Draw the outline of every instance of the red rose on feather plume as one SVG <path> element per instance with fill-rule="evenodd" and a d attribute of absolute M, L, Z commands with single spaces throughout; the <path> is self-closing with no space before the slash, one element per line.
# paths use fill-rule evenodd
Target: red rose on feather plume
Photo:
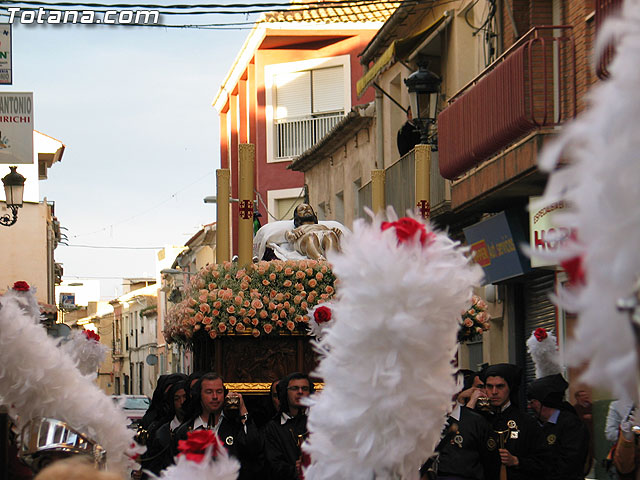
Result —
<path fill-rule="evenodd" d="M 186 456 L 187 460 L 198 462 L 202 461 L 208 447 L 212 446 L 211 454 L 212 458 L 217 456 L 220 446 L 220 442 L 214 432 L 210 430 L 202 429 L 204 430 L 199 430 L 188 432 L 187 436 L 187 440 L 179 440 L 178 445 L 180 452 Z"/>
<path fill-rule="evenodd" d="M 90 330 L 84 330 L 83 333 L 88 340 L 93 340 L 97 342 L 101 341 L 100 340 L 100 336 L 96 333 Z"/>
<path fill-rule="evenodd" d="M 540 327 L 534 331 L 534 335 L 538 342 L 541 342 L 548 337 L 547 331 L 544 328 Z"/>
<path fill-rule="evenodd" d="M 327 322 L 331 320 L 332 316 L 332 314 L 331 309 L 325 306 L 319 306 L 314 312 L 314 317 L 315 321 L 319 324 Z"/>
<path fill-rule="evenodd" d="M 28 283 L 24 281 L 16 281 L 13 286 L 13 290 L 20 291 L 29 291 L 30 287 Z"/>
<path fill-rule="evenodd" d="M 435 239 L 435 234 L 426 231 L 425 225 L 409 217 L 404 217 L 394 222 L 382 222 L 381 226 L 381 230 L 386 230 L 392 227 L 395 228 L 396 236 L 398 240 L 398 244 L 401 244 L 414 238 L 417 232 L 420 232 L 419 239 L 422 246 L 425 246 L 426 242 Z"/>

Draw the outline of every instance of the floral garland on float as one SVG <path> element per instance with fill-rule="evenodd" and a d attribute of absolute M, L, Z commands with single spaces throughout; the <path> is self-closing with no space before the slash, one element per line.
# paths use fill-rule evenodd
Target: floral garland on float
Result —
<path fill-rule="evenodd" d="M 458 339 L 459 343 L 478 340 L 482 334 L 490 329 L 490 322 L 491 317 L 487 310 L 488 308 L 486 302 L 476 295 L 473 295 L 472 300 L 471 307 L 463 312 L 462 311 L 460 325 L 458 333 Z"/>
<path fill-rule="evenodd" d="M 243 267 L 231 262 L 209 265 L 195 275 L 187 288 L 187 298 L 174 306 L 168 312 L 164 335 L 167 342 L 188 343 L 197 332 L 205 332 L 212 339 L 229 334 L 249 334 L 254 336 L 298 333 L 305 334 L 307 330 L 308 310 L 323 302 L 330 300 L 334 296 L 336 280 L 329 264 L 323 261 L 307 260 L 274 260 L 259 262 Z"/>

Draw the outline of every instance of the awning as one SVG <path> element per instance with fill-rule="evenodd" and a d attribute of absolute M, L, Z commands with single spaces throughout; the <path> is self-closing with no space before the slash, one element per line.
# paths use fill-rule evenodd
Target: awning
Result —
<path fill-rule="evenodd" d="M 443 15 L 429 26 L 410 36 L 405 38 L 393 41 L 387 49 L 367 72 L 357 82 L 357 95 L 361 96 L 364 92 L 377 78 L 382 73 L 394 63 L 399 60 L 407 58 L 417 47 L 424 48 L 435 36 L 436 32 L 439 33 L 451 20 L 454 17 L 450 11 L 443 12 Z"/>

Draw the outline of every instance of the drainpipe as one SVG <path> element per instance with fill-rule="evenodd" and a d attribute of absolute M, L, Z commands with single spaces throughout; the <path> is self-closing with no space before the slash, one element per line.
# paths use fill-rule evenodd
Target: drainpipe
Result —
<path fill-rule="evenodd" d="M 375 99 L 376 130 L 376 154 L 375 169 L 384 169 L 384 145 L 383 122 L 383 108 L 382 93 L 376 88 Z"/>

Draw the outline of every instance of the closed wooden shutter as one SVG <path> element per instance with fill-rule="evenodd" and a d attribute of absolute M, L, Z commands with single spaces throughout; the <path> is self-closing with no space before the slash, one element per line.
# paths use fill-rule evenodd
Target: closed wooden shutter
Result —
<path fill-rule="evenodd" d="M 311 111 L 311 71 L 303 71 L 301 72 L 284 73 L 275 75 L 276 99 L 276 106 L 275 119 L 281 119 L 310 115 Z"/>
<path fill-rule="evenodd" d="M 540 327 L 544 328 L 548 331 L 552 331 L 557 338 L 557 313 L 556 308 L 549 298 L 549 293 L 554 291 L 555 283 L 555 277 L 554 272 L 541 271 L 541 273 L 527 280 L 524 291 L 525 311 L 526 315 L 524 337 L 526 343 L 534 330 Z M 525 363 L 525 385 L 535 379 L 535 364 L 527 351 Z"/>
<path fill-rule="evenodd" d="M 314 70 L 312 73 L 313 97 L 313 113 L 333 112 L 344 111 L 344 106 L 345 102 L 344 95 L 344 77 L 343 66 L 339 66 Z"/>

